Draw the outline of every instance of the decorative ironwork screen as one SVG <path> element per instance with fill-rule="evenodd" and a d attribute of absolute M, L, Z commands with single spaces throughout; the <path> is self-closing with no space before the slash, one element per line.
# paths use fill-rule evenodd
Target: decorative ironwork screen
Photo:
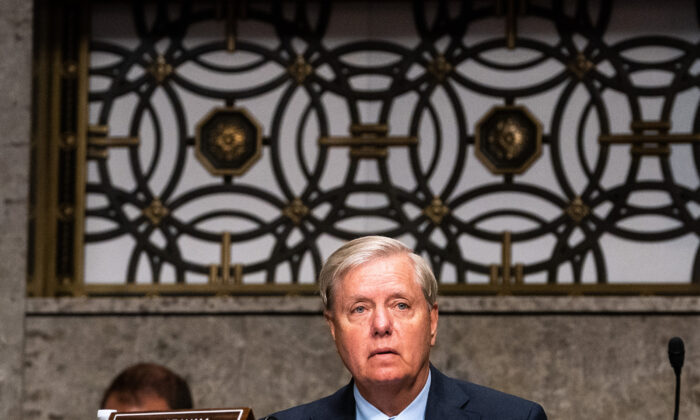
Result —
<path fill-rule="evenodd" d="M 284 1 L 80 2 L 39 2 L 36 88 L 34 234 L 29 294 L 266 293 L 310 293 L 322 260 L 342 242 L 367 233 L 400 238 L 430 260 L 445 293 L 696 293 L 700 290 L 698 161 L 700 157 L 698 2 L 671 9 L 653 2 L 505 1 L 370 2 Z"/>

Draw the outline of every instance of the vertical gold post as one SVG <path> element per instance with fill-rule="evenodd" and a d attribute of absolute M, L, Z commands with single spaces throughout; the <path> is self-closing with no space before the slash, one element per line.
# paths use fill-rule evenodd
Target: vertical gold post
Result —
<path fill-rule="evenodd" d="M 515 283 L 518 285 L 522 285 L 524 282 L 524 265 L 521 263 L 519 263 L 515 265 Z"/>
<path fill-rule="evenodd" d="M 47 201 L 45 209 L 45 237 L 38 237 L 37 241 L 45 241 L 48 245 L 44 254 L 44 270 L 41 274 L 43 278 L 44 286 L 43 291 L 48 296 L 55 296 L 59 281 L 55 268 L 57 260 L 56 250 L 57 246 L 58 190 L 55 180 L 59 172 L 58 168 L 60 136 L 60 100 L 62 69 L 60 34 L 64 32 L 64 21 L 60 19 L 55 19 L 54 24 L 49 23 L 50 38 L 49 64 L 51 75 L 49 79 L 48 106 L 48 134 L 44 140 L 47 154 L 48 177 L 43 180 L 47 187 Z M 45 6 L 50 10 L 49 14 L 61 13 L 53 3 L 49 2 Z M 48 21 L 53 20 L 49 16 Z"/>
<path fill-rule="evenodd" d="M 490 265 L 489 281 L 491 285 L 496 285 L 498 284 L 499 276 L 499 269 L 497 265 L 495 264 L 491 264 L 493 265 Z"/>
<path fill-rule="evenodd" d="M 212 265 L 209 265 L 209 276 L 208 280 L 210 284 L 218 284 L 219 282 L 218 270 L 218 266 L 214 264 L 210 264 Z"/>
<path fill-rule="evenodd" d="M 516 36 L 517 28 L 517 21 L 515 0 L 507 0 L 506 11 L 506 43 L 508 49 L 514 49 L 515 47 Z"/>
<path fill-rule="evenodd" d="M 51 189 L 47 181 L 53 178 L 51 170 L 51 155 L 50 128 L 52 88 L 55 84 L 52 78 L 55 72 L 51 71 L 54 45 L 50 40 L 54 39 L 50 18 L 52 8 L 44 1 L 35 1 L 35 43 L 38 47 L 34 49 L 33 83 L 34 95 L 32 118 L 32 167 L 34 182 L 33 196 L 31 197 L 30 222 L 33 226 L 32 253 L 33 266 L 28 268 L 28 274 L 27 295 L 32 296 L 43 296 L 47 294 L 47 279 L 51 278 L 51 271 L 46 269 L 53 240 L 49 240 L 51 221 L 49 213 Z"/>
<path fill-rule="evenodd" d="M 225 20 L 225 32 L 227 51 L 232 53 L 236 50 L 237 27 L 239 16 L 239 7 L 241 7 L 237 0 L 223 0 L 227 2 L 224 6 L 226 15 Z"/>
<path fill-rule="evenodd" d="M 84 294 L 85 281 L 84 276 L 84 236 L 85 214 L 86 157 L 87 147 L 88 113 L 89 69 L 90 8 L 89 0 L 80 0 L 80 28 L 78 54 L 78 97 L 76 114 L 77 140 L 75 155 L 77 164 L 75 176 L 75 198 L 74 211 L 75 217 L 73 246 L 74 250 L 74 295 L 80 295 Z"/>
<path fill-rule="evenodd" d="M 230 232 L 224 232 L 222 237 L 221 254 L 221 278 L 223 284 L 228 284 L 230 280 L 230 247 L 231 245 Z"/>
<path fill-rule="evenodd" d="M 502 261 L 503 283 L 506 285 L 510 284 L 511 280 L 511 231 L 504 231 L 503 234 L 502 257 Z"/>
<path fill-rule="evenodd" d="M 242 283 L 243 273 L 243 268 L 242 264 L 236 264 L 233 266 L 234 270 L 234 284 L 239 285 L 243 284 Z"/>

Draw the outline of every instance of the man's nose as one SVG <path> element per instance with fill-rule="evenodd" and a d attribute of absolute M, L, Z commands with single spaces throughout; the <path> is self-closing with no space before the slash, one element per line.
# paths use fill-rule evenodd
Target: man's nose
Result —
<path fill-rule="evenodd" d="M 391 335 L 393 326 L 391 315 L 388 309 L 381 307 L 374 311 L 372 322 L 372 335 L 378 336 Z"/>

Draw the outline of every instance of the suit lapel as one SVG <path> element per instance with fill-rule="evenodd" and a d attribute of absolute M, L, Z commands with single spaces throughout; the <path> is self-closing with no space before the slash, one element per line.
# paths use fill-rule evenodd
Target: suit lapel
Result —
<path fill-rule="evenodd" d="M 353 391 L 353 386 L 354 382 L 351 380 L 349 384 L 337 391 L 330 399 L 327 404 L 323 405 L 322 409 L 315 412 L 309 417 L 309 420 L 327 420 L 331 419 L 336 420 L 355 420 L 355 401 Z"/>
<path fill-rule="evenodd" d="M 466 410 L 470 397 L 458 386 L 451 384 L 452 380 L 443 374 L 431 365 L 431 383 L 426 410 L 425 420 L 442 420 L 446 419 L 455 420 L 481 420 L 480 414 Z"/>
<path fill-rule="evenodd" d="M 481 420 L 481 414 L 469 411 L 467 407 L 470 397 L 448 377 L 443 374 L 431 365 L 431 384 L 428 397 L 425 420 Z M 353 380 L 347 385 L 336 392 L 322 409 L 315 412 L 310 416 L 308 420 L 355 420 L 355 401 L 353 393 Z"/>

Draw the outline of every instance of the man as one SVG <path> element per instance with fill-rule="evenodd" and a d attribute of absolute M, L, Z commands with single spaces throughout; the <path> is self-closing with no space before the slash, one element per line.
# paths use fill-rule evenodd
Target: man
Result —
<path fill-rule="evenodd" d="M 117 376 L 105 392 L 101 404 L 102 409 L 112 409 L 121 412 L 171 410 L 182 409 L 189 409 L 193 407 L 192 399 L 189 387 L 185 380 L 170 370 L 163 366 L 151 363 L 139 363 L 126 369 Z"/>
<path fill-rule="evenodd" d="M 383 237 L 371 236 L 354 240 L 344 245 L 331 255 L 322 269 L 319 278 L 321 296 L 325 307 L 324 314 L 341 359 L 352 375 L 351 382 L 331 396 L 274 414 L 269 419 L 288 420 L 352 420 L 424 420 L 547 420 L 541 405 L 487 388 L 447 377 L 429 363 L 429 353 L 436 340 L 438 320 L 437 283 L 426 261 L 398 241 Z"/>

